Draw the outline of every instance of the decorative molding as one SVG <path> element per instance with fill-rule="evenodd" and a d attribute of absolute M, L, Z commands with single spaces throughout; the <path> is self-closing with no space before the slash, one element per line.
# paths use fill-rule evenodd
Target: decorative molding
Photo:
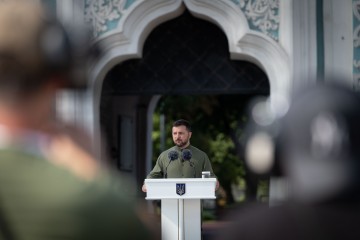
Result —
<path fill-rule="evenodd" d="M 94 37 L 97 37 L 109 31 L 113 30 L 117 28 L 119 22 L 126 11 L 136 0 L 85 0 L 84 7 L 85 21 L 92 24 L 93 29 Z"/>
<path fill-rule="evenodd" d="M 356 91 L 360 91 L 360 74 L 353 74 L 353 89 Z"/>
<path fill-rule="evenodd" d="M 247 18 L 250 29 L 263 33 L 270 37 L 276 41 L 278 41 L 279 37 L 279 27 L 280 23 L 279 8 L 279 0 L 229 0 L 238 6 L 242 11 Z"/>
<path fill-rule="evenodd" d="M 238 43 L 238 47 L 242 50 L 236 53 L 231 53 L 233 59 L 247 60 L 255 63 L 264 70 L 267 75 L 270 82 L 270 101 L 273 108 L 277 110 L 283 106 L 283 102 L 288 102 L 291 91 L 291 71 L 289 55 L 274 41 L 270 41 L 261 34 L 255 33 L 247 33 Z"/>
<path fill-rule="evenodd" d="M 279 8 L 279 0 L 229 0 L 234 4 L 242 11 L 246 18 L 250 29 L 260 32 L 270 37 L 276 41 L 279 39 L 279 27 L 280 23 Z M 134 2 L 142 0 L 84 0 L 84 7 L 85 21 L 91 24 L 94 32 L 94 37 L 99 37 L 105 33 L 116 29 L 119 23 L 129 8 Z M 208 2 L 212 4 L 214 3 Z"/>

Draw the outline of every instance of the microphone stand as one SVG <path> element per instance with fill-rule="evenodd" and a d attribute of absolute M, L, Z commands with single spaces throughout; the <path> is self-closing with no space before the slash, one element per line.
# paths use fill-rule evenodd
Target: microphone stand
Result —
<path fill-rule="evenodd" d="M 164 178 L 167 178 L 167 169 L 170 164 L 172 161 L 173 160 L 169 159 L 169 162 L 165 169 Z"/>
<path fill-rule="evenodd" d="M 196 170 L 194 164 L 195 166 L 194 162 L 189 161 L 190 166 L 192 167 L 194 172 L 193 177 L 194 178 L 196 178 Z"/>
<path fill-rule="evenodd" d="M 175 151 L 170 151 L 168 154 L 169 162 L 165 169 L 164 176 L 164 178 L 167 178 L 167 169 L 171 162 L 177 159 L 179 158 L 177 157 L 179 157 L 177 152 Z"/>

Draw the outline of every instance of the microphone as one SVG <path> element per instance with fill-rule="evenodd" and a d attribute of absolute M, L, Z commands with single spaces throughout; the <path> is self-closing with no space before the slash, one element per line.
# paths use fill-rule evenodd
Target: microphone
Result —
<path fill-rule="evenodd" d="M 169 162 L 165 169 L 164 179 L 165 178 L 167 178 L 167 169 L 171 162 L 177 159 L 178 159 L 179 155 L 177 151 L 172 150 L 172 151 L 169 152 L 168 155 Z"/>
<path fill-rule="evenodd" d="M 192 167 L 194 172 L 193 177 L 196 178 L 196 171 L 194 162 L 189 161 L 190 166 Z"/>
<path fill-rule="evenodd" d="M 190 161 L 192 157 L 192 152 L 188 149 L 184 149 L 182 152 L 182 160 L 185 161 L 189 161 L 190 166 L 192 167 L 194 172 L 193 176 L 195 179 L 196 175 L 196 171 L 194 162 Z"/>
<path fill-rule="evenodd" d="M 188 149 L 184 149 L 182 152 L 182 159 L 186 161 L 190 161 L 190 160 L 192 157 L 192 152 Z"/>

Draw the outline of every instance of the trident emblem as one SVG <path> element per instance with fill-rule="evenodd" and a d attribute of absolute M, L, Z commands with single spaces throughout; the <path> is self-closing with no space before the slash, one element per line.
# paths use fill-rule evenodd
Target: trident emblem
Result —
<path fill-rule="evenodd" d="M 181 196 L 185 194 L 186 190 L 185 192 L 185 183 L 177 183 L 176 186 L 176 193 Z"/>

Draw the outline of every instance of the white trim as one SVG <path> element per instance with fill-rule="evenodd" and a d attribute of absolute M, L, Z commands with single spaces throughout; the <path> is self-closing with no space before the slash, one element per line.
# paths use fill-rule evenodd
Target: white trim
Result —
<path fill-rule="evenodd" d="M 71 24 L 74 20 L 74 5 L 73 0 L 64 1 L 62 0 L 57 0 L 56 3 L 56 9 L 58 18 L 65 24 Z"/>
<path fill-rule="evenodd" d="M 293 1 L 293 28 L 292 32 L 293 38 L 293 80 L 293 89 L 301 88 L 309 84 L 313 84 L 316 82 L 317 72 L 317 47 L 316 24 L 316 1 L 310 0 L 304 0 L 300 1 Z"/>
<path fill-rule="evenodd" d="M 280 16 L 279 33 L 279 43 L 289 55 L 290 56 L 292 55 L 293 47 L 293 39 L 292 35 L 293 27 L 293 1 L 291 0 L 280 0 L 279 12 Z"/>
<path fill-rule="evenodd" d="M 324 75 L 325 79 L 330 79 L 334 77 L 342 77 L 341 81 L 350 87 L 354 86 L 353 85 L 353 37 L 352 39 L 353 31 L 352 27 L 353 16 L 352 1 L 344 1 L 330 0 L 325 2 L 323 7 L 324 13 Z"/>

